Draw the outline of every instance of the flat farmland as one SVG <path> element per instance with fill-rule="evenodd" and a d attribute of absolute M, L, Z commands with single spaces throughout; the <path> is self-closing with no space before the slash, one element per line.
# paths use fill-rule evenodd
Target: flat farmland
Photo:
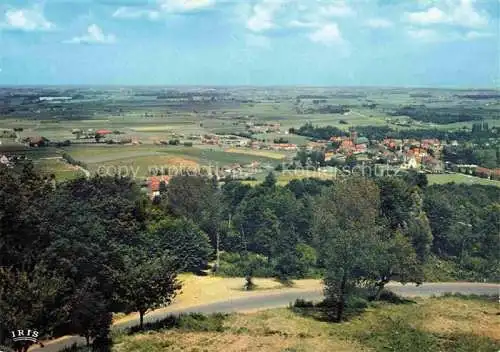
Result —
<path fill-rule="evenodd" d="M 249 155 L 257 157 L 262 157 L 272 159 L 282 160 L 295 155 L 295 152 L 281 152 L 265 150 L 257 150 L 245 148 L 228 148 L 223 151 L 227 153 L 240 154 Z"/>
<path fill-rule="evenodd" d="M 111 173 L 120 170 L 135 174 L 132 176 L 143 177 L 148 175 L 150 169 L 166 167 L 178 168 L 179 167 L 196 168 L 200 166 L 222 167 L 229 164 L 249 164 L 255 161 L 276 166 L 286 155 L 265 151 L 254 151 L 249 149 L 235 148 L 224 150 L 219 147 L 189 147 L 144 145 L 132 146 L 82 146 L 67 147 L 62 149 L 75 159 L 84 162 L 91 173 L 107 171 Z"/>
<path fill-rule="evenodd" d="M 34 162 L 35 167 L 43 176 L 49 176 L 53 173 L 58 181 L 69 180 L 84 176 L 84 173 L 78 169 L 78 168 L 67 163 L 61 159 L 40 159 Z"/>

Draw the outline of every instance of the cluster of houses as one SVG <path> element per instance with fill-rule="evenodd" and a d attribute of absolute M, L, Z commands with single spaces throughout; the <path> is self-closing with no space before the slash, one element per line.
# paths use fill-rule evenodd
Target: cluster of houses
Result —
<path fill-rule="evenodd" d="M 218 146 L 227 146 L 242 147 L 248 145 L 248 138 L 241 137 L 233 135 L 223 135 L 209 134 L 205 134 L 200 137 L 202 144 Z"/>
<path fill-rule="evenodd" d="M 325 155 L 325 162 L 334 159 L 344 160 L 348 157 L 353 155 L 360 160 L 370 161 L 376 163 L 384 163 L 398 166 L 402 169 L 418 169 L 433 173 L 440 173 L 444 172 L 444 164 L 441 159 L 443 146 L 440 140 L 436 139 L 425 139 L 421 140 L 413 139 L 394 139 L 388 138 L 381 140 L 369 140 L 368 138 L 359 136 L 354 132 L 349 136 L 333 136 L 327 141 L 318 141 L 307 144 L 307 151 L 323 151 Z"/>
<path fill-rule="evenodd" d="M 247 122 L 246 125 L 247 130 L 252 133 L 256 134 L 263 133 L 267 133 L 280 132 L 281 126 L 279 123 L 273 123 L 257 124 L 253 122 Z"/>

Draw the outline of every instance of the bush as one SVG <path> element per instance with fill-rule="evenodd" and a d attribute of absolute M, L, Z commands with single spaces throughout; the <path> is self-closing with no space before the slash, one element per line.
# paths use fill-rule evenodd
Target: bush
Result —
<path fill-rule="evenodd" d="M 379 300 L 379 301 L 383 301 L 395 304 L 397 304 L 405 302 L 405 300 L 400 297 L 395 293 L 389 290 L 385 289 L 380 293 Z M 373 295 L 370 299 L 374 299 Z"/>
<path fill-rule="evenodd" d="M 131 334 L 143 331 L 157 331 L 165 329 L 172 329 L 174 328 L 187 331 L 218 332 L 224 331 L 224 321 L 228 316 L 227 314 L 217 313 L 209 315 L 206 315 L 198 313 L 188 313 L 190 314 L 170 315 L 163 319 L 153 322 L 144 324 L 143 330 L 140 330 L 138 326 L 129 329 Z"/>
<path fill-rule="evenodd" d="M 226 319 L 227 315 L 221 313 L 217 313 L 210 315 L 205 315 L 198 313 L 192 313 L 187 315 L 181 316 L 179 318 L 178 328 L 184 330 L 189 331 L 216 332 L 220 332 L 224 331 L 224 320 Z"/>
<path fill-rule="evenodd" d="M 192 147 L 193 146 L 193 142 L 184 142 L 184 146 L 187 147 Z"/>
<path fill-rule="evenodd" d="M 315 305 L 314 304 L 312 301 L 307 301 L 303 299 L 296 299 L 295 304 L 294 302 L 294 307 L 297 308 L 314 308 Z"/>
<path fill-rule="evenodd" d="M 347 298 L 346 305 L 346 309 L 356 310 L 360 310 L 368 308 L 368 301 L 365 299 L 361 297 L 357 296 L 350 296 Z"/>

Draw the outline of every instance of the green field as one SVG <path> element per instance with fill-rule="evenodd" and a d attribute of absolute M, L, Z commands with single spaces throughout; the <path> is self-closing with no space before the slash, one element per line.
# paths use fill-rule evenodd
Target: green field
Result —
<path fill-rule="evenodd" d="M 472 176 L 463 174 L 457 174 L 431 174 L 427 175 L 428 180 L 430 184 L 442 184 L 451 183 L 476 184 L 497 186 L 500 187 L 500 181 L 486 179 Z"/>
<path fill-rule="evenodd" d="M 229 152 L 217 147 L 195 147 L 140 145 L 136 146 L 82 146 L 63 147 L 64 151 L 68 153 L 74 158 L 85 163 L 91 173 L 97 172 L 102 173 L 105 169 L 107 174 L 112 174 L 116 171 L 120 170 L 125 173 L 141 177 L 148 175 L 150 170 L 169 167 L 174 168 L 180 168 L 187 167 L 194 170 L 199 166 L 209 166 L 213 169 L 232 164 L 246 165 L 256 161 L 265 164 L 275 166 L 281 161 L 277 157 L 281 155 L 275 152 L 253 151 L 249 149 L 242 149 L 232 148 Z"/>

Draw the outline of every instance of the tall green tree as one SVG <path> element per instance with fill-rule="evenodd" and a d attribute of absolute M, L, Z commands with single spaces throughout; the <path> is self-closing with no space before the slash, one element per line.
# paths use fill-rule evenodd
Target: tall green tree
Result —
<path fill-rule="evenodd" d="M 165 218 L 157 222 L 150 224 L 146 235 L 149 249 L 154 251 L 157 255 L 162 255 L 168 253 L 175 256 L 179 264 L 179 269 L 185 271 L 198 272 L 206 268 L 209 260 L 213 252 L 213 248 L 210 244 L 208 236 L 195 224 L 190 220 L 181 218 L 177 219 L 169 217 Z"/>
<path fill-rule="evenodd" d="M 340 322 L 343 317 L 346 299 L 353 291 L 355 287 L 363 282 L 376 280 L 376 274 L 373 269 L 379 256 L 380 240 L 378 236 L 377 223 L 380 199 L 378 187 L 371 181 L 359 178 L 353 178 L 337 182 L 317 199 L 314 210 L 314 227 L 313 231 L 320 260 L 326 270 L 325 281 L 325 292 L 327 300 L 331 302 L 335 309 L 330 314 L 335 321 Z"/>
<path fill-rule="evenodd" d="M 129 258 L 126 262 L 126 268 L 123 278 L 123 292 L 121 296 L 129 310 L 138 312 L 140 317 L 140 329 L 143 329 L 144 315 L 150 310 L 165 306 L 169 304 L 175 296 L 177 292 L 181 287 L 180 283 L 177 279 L 176 265 L 174 263 L 174 258 L 170 258 L 165 256 L 147 259 Z"/>

